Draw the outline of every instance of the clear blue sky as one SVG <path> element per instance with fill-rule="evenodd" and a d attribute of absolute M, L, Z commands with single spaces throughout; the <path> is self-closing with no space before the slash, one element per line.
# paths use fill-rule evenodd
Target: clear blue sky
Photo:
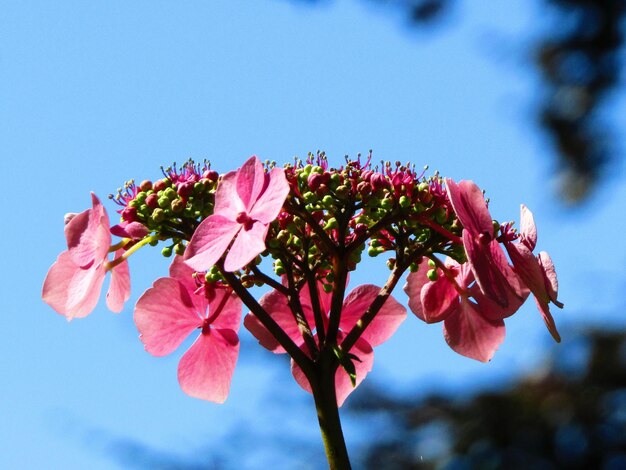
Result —
<path fill-rule="evenodd" d="M 104 198 L 128 179 L 158 178 L 160 166 L 190 158 L 210 158 L 218 171 L 234 169 L 252 154 L 282 162 L 321 148 L 337 163 L 345 155 L 374 150 L 376 158 L 428 164 L 448 177 L 474 179 L 490 195 L 492 215 L 501 220 L 518 219 L 521 201 L 533 209 L 539 229 L 539 248 L 550 252 L 556 264 L 566 309 L 554 314 L 563 333 L 584 323 L 626 325 L 624 317 L 604 315 L 624 307 L 626 248 L 623 242 L 626 185 L 617 170 L 584 208 L 569 212 L 557 202 L 552 179 L 553 158 L 530 120 L 537 82 L 524 53 L 537 28 L 535 8 L 522 1 L 496 2 L 487 8 L 461 1 L 448 26 L 433 34 L 410 33 L 395 14 L 355 0 L 337 0 L 314 8 L 277 0 L 167 1 L 4 1 L 0 13 L 0 156 L 4 167 L 7 204 L 3 221 L 0 311 L 4 317 L 0 347 L 0 468 L 151 468 L 177 458 L 190 468 L 208 461 L 238 463 L 234 468 L 289 467 L 296 452 L 275 450 L 282 432 L 309 444 L 320 442 L 312 402 L 291 379 L 287 363 L 262 350 L 245 330 L 242 334 L 242 352 L 229 399 L 221 406 L 189 398 L 178 389 L 175 369 L 181 353 L 157 359 L 144 352 L 131 318 L 134 301 L 168 266 L 157 250 L 144 250 L 130 260 L 134 295 L 120 316 L 108 312 L 103 303 L 88 318 L 68 323 L 39 299 L 45 273 L 63 247 L 63 214 L 89 207 L 89 190 Z M 505 382 L 517 373 L 540 369 L 542 353 L 554 347 L 531 301 L 507 323 L 507 340 L 490 364 L 481 364 L 456 355 L 444 343 L 440 325 L 426 326 L 411 316 L 392 340 L 377 349 L 374 370 L 368 379 L 400 394 L 441 390 L 457 393 Z M 381 260 L 365 264 L 352 281 L 382 283 L 387 273 Z M 363 436 L 348 422 L 346 428 L 348 447 L 356 446 Z M 318 452 L 309 461 L 311 468 L 324 468 L 317 464 Z"/>

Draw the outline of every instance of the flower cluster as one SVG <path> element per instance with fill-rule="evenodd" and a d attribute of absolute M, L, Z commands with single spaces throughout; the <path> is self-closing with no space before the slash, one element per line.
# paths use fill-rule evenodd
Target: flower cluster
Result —
<path fill-rule="evenodd" d="M 489 361 L 504 338 L 504 319 L 516 312 L 531 293 L 552 336 L 560 341 L 548 304 L 562 305 L 557 299 L 557 281 L 553 264 L 546 252 L 534 254 L 538 236 L 531 212 L 523 205 L 519 233 L 510 222 L 501 224 L 493 220 L 482 192 L 472 181 L 455 181 L 417 171 L 413 165 L 385 162 L 374 166 L 371 156 L 349 160 L 337 168 L 330 167 L 323 152 L 281 167 L 251 157 L 237 170 L 220 175 L 207 164 L 188 163 L 163 170 L 163 179 L 127 183 L 113 199 L 119 206 L 120 222 L 111 227 L 104 208 L 93 194 L 93 208 L 66 218 L 67 248 L 50 269 L 43 286 L 43 300 L 69 319 L 86 316 L 95 308 L 106 271 L 113 273 L 106 303 L 112 311 L 120 311 L 130 294 L 127 260 L 140 247 L 161 244 L 163 256 L 175 254 L 168 277 L 161 278 L 137 300 L 134 319 L 147 352 L 159 356 L 173 352 L 191 332 L 199 330 L 197 339 L 181 359 L 177 375 L 182 389 L 191 396 L 222 403 L 227 397 L 238 354 L 242 304 L 250 310 L 242 323 L 266 349 L 291 356 L 294 379 L 317 399 L 323 391 L 340 406 L 373 366 L 373 348 L 389 339 L 406 317 L 406 310 L 391 294 L 407 271 L 406 290 L 411 311 L 426 324 L 443 321 L 445 339 L 454 351 L 480 361 Z M 348 293 L 349 273 L 357 268 L 365 250 L 370 257 L 385 255 L 389 276 L 384 286 L 360 285 Z M 249 289 L 256 285 L 272 289 L 257 300 Z M 114 245 L 112 235 L 121 238 Z"/>

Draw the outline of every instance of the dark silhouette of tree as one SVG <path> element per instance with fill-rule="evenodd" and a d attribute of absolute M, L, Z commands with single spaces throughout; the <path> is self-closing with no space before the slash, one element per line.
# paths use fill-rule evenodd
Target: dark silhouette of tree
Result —
<path fill-rule="evenodd" d="M 351 411 L 365 418 L 385 422 L 384 432 L 372 437 L 372 443 L 363 450 L 363 468 L 379 469 L 429 469 L 434 468 L 461 469 L 626 469 L 626 333 L 592 330 L 554 350 L 556 354 L 539 374 L 519 380 L 507 390 L 483 392 L 469 399 L 434 395 L 416 402 L 392 400 L 381 391 L 357 395 L 351 404 Z"/>
<path fill-rule="evenodd" d="M 569 202 L 579 202 L 586 198 L 610 165 L 615 162 L 623 151 L 616 143 L 615 131 L 605 112 L 609 101 L 620 85 L 620 70 L 624 65 L 624 29 L 626 25 L 626 2 L 622 0 L 543 0 L 544 8 L 540 10 L 541 17 L 537 17 L 537 26 L 545 26 L 545 16 L 549 18 L 550 27 L 531 53 L 543 84 L 536 114 L 537 124 L 549 138 L 557 158 L 556 168 L 561 177 L 561 194 Z M 409 24 L 419 29 L 440 22 L 454 7 L 455 0 L 362 0 L 366 2 L 383 5 L 389 8 L 402 10 Z M 331 0 L 293 0 L 311 4 L 326 3 Z"/>

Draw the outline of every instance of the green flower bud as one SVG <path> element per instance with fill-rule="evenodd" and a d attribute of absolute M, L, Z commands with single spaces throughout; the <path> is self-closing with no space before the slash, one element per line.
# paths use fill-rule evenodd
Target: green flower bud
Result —
<path fill-rule="evenodd" d="M 390 198 L 386 198 L 382 200 L 380 205 L 383 209 L 388 210 L 392 209 L 393 207 L 393 200 Z"/>
<path fill-rule="evenodd" d="M 325 230 L 335 229 L 338 228 L 338 223 L 336 219 L 336 218 L 333 217 L 329 219 L 323 228 Z"/>
<path fill-rule="evenodd" d="M 446 210 L 444 207 L 440 207 L 436 210 L 435 215 L 435 221 L 440 224 L 442 224 L 446 222 L 447 221 L 447 217 Z"/>
<path fill-rule="evenodd" d="M 166 197 L 163 196 L 158 199 L 158 206 L 163 209 L 170 206 L 170 200 Z"/>
<path fill-rule="evenodd" d="M 185 246 L 182 242 L 180 243 L 176 243 L 178 244 L 174 245 L 174 251 L 177 255 L 181 256 L 184 254 L 185 250 Z"/>
<path fill-rule="evenodd" d="M 438 277 L 437 270 L 435 269 L 431 269 L 427 272 L 427 276 L 430 281 L 436 281 Z"/>
<path fill-rule="evenodd" d="M 159 223 L 163 221 L 165 218 L 165 214 L 163 210 L 158 208 L 153 211 L 151 218 L 155 223 Z"/>
<path fill-rule="evenodd" d="M 186 205 L 181 199 L 176 199 L 171 202 L 170 206 L 173 213 L 179 213 L 183 211 L 185 209 Z"/>
<path fill-rule="evenodd" d="M 176 190 L 171 187 L 168 188 L 164 190 L 164 196 L 171 200 L 177 197 L 177 193 Z"/>
<path fill-rule="evenodd" d="M 494 220 L 492 220 L 493 230 L 493 234 L 494 238 L 497 237 L 497 234 L 500 229 L 500 225 L 498 221 Z"/>
<path fill-rule="evenodd" d="M 161 251 L 161 254 L 165 257 L 169 258 L 172 254 L 172 247 L 163 247 Z"/>
<path fill-rule="evenodd" d="M 350 191 L 348 187 L 344 185 L 339 185 L 335 190 L 337 197 L 342 199 L 346 198 L 349 194 Z"/>
<path fill-rule="evenodd" d="M 434 260 L 430 259 L 428 259 L 428 266 L 431 268 L 436 268 L 437 265 Z"/>
<path fill-rule="evenodd" d="M 404 195 L 399 198 L 399 205 L 403 208 L 407 208 L 411 205 L 411 201 L 410 198 L 405 195 Z"/>
<path fill-rule="evenodd" d="M 307 191 L 302 196 L 305 203 L 309 204 L 313 203 L 317 200 L 317 196 L 313 192 Z"/>

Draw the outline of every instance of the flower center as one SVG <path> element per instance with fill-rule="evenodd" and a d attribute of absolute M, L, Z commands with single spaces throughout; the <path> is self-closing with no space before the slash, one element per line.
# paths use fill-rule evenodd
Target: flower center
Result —
<path fill-rule="evenodd" d="M 253 225 L 254 221 L 244 210 L 237 215 L 236 222 L 242 224 L 245 230 L 247 231 L 251 229 Z"/>
<path fill-rule="evenodd" d="M 210 325 L 213 319 L 209 317 L 210 318 L 205 318 L 201 327 L 201 333 L 204 335 L 209 335 L 211 330 Z"/>

